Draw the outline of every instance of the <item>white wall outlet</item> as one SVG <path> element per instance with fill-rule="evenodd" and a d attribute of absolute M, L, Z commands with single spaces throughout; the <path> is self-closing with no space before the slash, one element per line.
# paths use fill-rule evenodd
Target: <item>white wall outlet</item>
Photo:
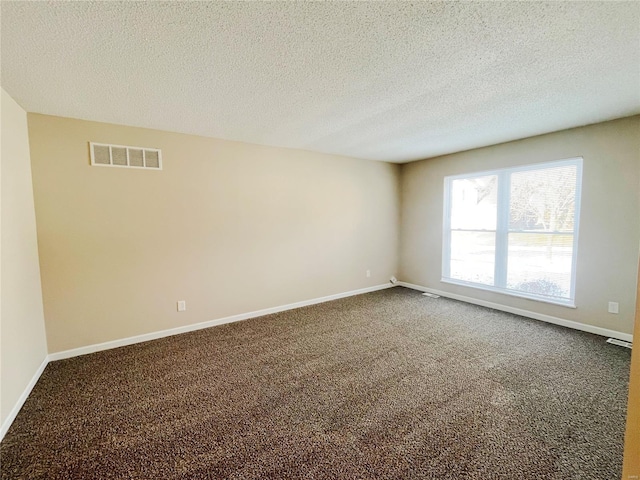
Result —
<path fill-rule="evenodd" d="M 617 302 L 608 302 L 608 311 L 609 313 L 618 314 L 619 312 L 619 303 Z"/>
<path fill-rule="evenodd" d="M 370 270 L 366 270 L 366 277 L 371 277 L 371 272 Z"/>
<path fill-rule="evenodd" d="M 395 276 L 391 276 L 390 281 L 392 284 L 396 284 L 397 282 L 397 280 Z"/>
<path fill-rule="evenodd" d="M 186 311 L 186 301 L 182 300 L 177 302 L 177 310 L 180 312 Z"/>

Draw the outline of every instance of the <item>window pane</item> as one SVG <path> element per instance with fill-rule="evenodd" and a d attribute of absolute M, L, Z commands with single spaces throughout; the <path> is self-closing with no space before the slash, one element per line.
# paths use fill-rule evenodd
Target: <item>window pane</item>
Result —
<path fill-rule="evenodd" d="M 451 229 L 496 230 L 497 194 L 497 179 L 495 175 L 453 180 L 451 186 Z"/>
<path fill-rule="evenodd" d="M 573 235 L 516 233 L 509 233 L 508 250 L 507 288 L 529 293 L 557 298 L 570 298 L 573 250 Z"/>
<path fill-rule="evenodd" d="M 451 251 L 450 278 L 490 285 L 494 285 L 495 237 L 495 233 L 477 232 L 467 232 L 453 231 L 451 234 Z"/>
<path fill-rule="evenodd" d="M 573 232 L 574 221 L 577 165 L 566 165 L 557 167 L 516 172 L 511 175 L 510 219 L 510 230 L 532 230 Z"/>

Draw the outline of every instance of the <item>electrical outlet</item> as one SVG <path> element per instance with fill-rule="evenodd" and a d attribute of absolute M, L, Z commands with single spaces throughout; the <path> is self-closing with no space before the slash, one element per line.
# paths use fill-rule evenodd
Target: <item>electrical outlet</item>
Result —
<path fill-rule="evenodd" d="M 370 270 L 366 270 L 366 277 L 371 277 L 371 272 Z"/>
<path fill-rule="evenodd" d="M 181 312 L 186 311 L 186 301 L 182 300 L 177 302 L 177 308 L 178 312 Z"/>
<path fill-rule="evenodd" d="M 617 302 L 608 302 L 608 312 L 614 314 L 618 314 L 619 312 L 619 303 Z"/>

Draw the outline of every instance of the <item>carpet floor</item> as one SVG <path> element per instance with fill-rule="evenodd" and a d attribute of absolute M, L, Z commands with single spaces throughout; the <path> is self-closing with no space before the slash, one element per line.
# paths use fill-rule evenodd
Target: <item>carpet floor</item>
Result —
<path fill-rule="evenodd" d="M 521 479 L 588 479 L 611 480 L 620 478 L 631 350 L 606 344 L 604 338 L 444 298 L 432 299 L 399 287 L 57 362 L 49 364 L 0 446 L 1 479 Z"/>

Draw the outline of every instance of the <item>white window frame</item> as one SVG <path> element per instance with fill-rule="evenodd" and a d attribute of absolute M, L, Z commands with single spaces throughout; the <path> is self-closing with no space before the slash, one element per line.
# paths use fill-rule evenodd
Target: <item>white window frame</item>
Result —
<path fill-rule="evenodd" d="M 581 199 L 583 157 L 575 157 L 562 160 L 462 174 L 447 176 L 444 179 L 443 240 L 441 282 L 469 287 L 563 306 L 576 309 L 575 300 L 576 268 L 577 258 Z M 574 222 L 570 298 L 568 299 L 552 298 L 527 292 L 507 288 L 506 284 L 508 249 L 508 233 L 522 233 L 565 234 L 569 232 L 534 232 L 523 230 L 509 230 L 510 177 L 513 173 L 566 166 L 576 165 L 576 180 Z M 496 238 L 495 246 L 494 285 L 489 285 L 451 278 L 450 277 L 451 235 L 451 201 L 452 191 L 451 187 L 454 180 L 467 179 L 485 176 L 497 176 L 498 189 L 497 194 L 497 219 L 495 232 Z M 472 230 L 482 232 L 494 232 L 494 230 Z"/>

